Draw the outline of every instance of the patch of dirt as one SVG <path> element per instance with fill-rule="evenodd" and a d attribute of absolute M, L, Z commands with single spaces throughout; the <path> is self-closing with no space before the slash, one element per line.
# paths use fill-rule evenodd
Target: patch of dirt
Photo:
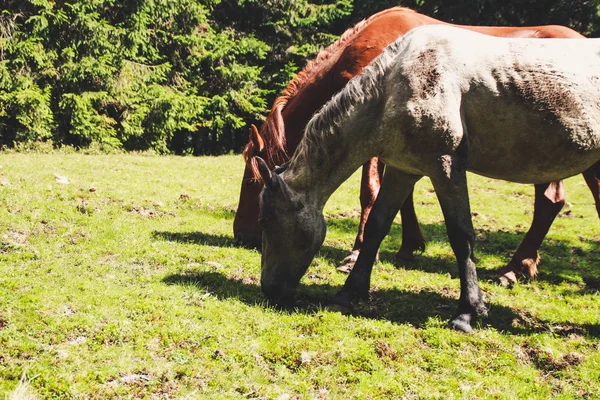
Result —
<path fill-rule="evenodd" d="M 19 231 L 13 231 L 11 235 L 14 243 L 17 244 L 23 244 L 27 242 L 29 238 L 30 234 L 30 233 L 23 232 Z"/>
<path fill-rule="evenodd" d="M 584 359 L 583 355 L 575 352 L 571 352 L 565 355 L 557 357 L 553 355 L 553 353 L 545 349 L 533 347 L 527 344 L 525 344 L 519 348 L 518 354 L 518 358 L 524 361 L 528 361 L 535 365 L 535 367 L 547 373 L 563 370 L 571 366 L 576 366 L 581 364 Z"/>
<path fill-rule="evenodd" d="M 567 324 L 560 325 L 558 324 L 552 324 L 539 321 L 528 312 L 523 310 L 514 310 L 518 317 L 513 319 L 512 324 L 513 328 L 522 328 L 536 331 L 549 332 L 562 337 L 583 336 L 589 334 L 584 328 Z"/>
<path fill-rule="evenodd" d="M 88 241 L 91 237 L 90 233 L 82 229 L 79 229 L 74 232 L 68 236 L 67 240 L 70 244 L 75 245 L 83 241 L 83 242 Z"/>
<path fill-rule="evenodd" d="M 51 236 L 56 236 L 57 232 L 57 228 L 50 221 L 42 220 L 37 223 L 36 224 L 32 234 L 36 235 L 45 234 Z"/>
<path fill-rule="evenodd" d="M 241 279 L 241 283 L 242 283 L 245 285 L 249 285 L 258 286 L 259 284 L 259 279 L 256 277 L 252 276 L 248 276 Z"/>
<path fill-rule="evenodd" d="M 382 340 L 377 340 L 375 343 L 375 351 L 377 355 L 381 358 L 387 358 L 395 361 L 396 360 L 398 359 L 398 352 L 394 349 L 392 348 L 390 344 Z"/>
<path fill-rule="evenodd" d="M 145 383 L 151 380 L 151 376 L 144 374 L 129 374 L 122 376 L 119 380 L 120 383 L 129 385 L 130 384 L 134 384 Z"/>
<path fill-rule="evenodd" d="M 156 218 L 164 216 L 175 216 L 175 214 L 171 212 L 166 212 L 159 210 L 155 208 L 149 208 L 142 206 L 126 206 L 126 209 L 128 212 L 136 214 L 144 218 Z"/>
<path fill-rule="evenodd" d="M 237 212 L 237 208 L 235 205 L 231 204 L 221 207 L 225 213 L 234 214 Z"/>
<path fill-rule="evenodd" d="M 346 211 L 342 211 L 338 213 L 328 213 L 326 214 L 326 218 L 331 219 L 356 219 L 360 218 L 361 214 L 361 210 L 359 209 L 351 209 L 353 210 Z"/>
<path fill-rule="evenodd" d="M 572 210 L 566 210 L 558 215 L 559 218 L 574 218 L 575 216 L 574 214 L 573 216 Z"/>

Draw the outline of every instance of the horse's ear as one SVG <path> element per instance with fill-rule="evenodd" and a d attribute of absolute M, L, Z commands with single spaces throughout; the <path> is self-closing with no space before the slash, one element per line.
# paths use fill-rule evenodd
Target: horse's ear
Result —
<path fill-rule="evenodd" d="M 278 188 L 278 176 L 270 171 L 269 167 L 266 163 L 261 157 L 255 156 L 254 159 L 257 163 L 259 172 L 262 179 L 266 187 L 273 190 Z"/>
<path fill-rule="evenodd" d="M 279 174 L 287 170 L 289 166 L 290 162 L 290 160 L 289 160 L 280 166 L 275 166 L 274 172 L 278 174 Z"/>
<path fill-rule="evenodd" d="M 258 148 L 258 152 L 262 152 L 265 146 L 264 141 L 261 136 L 258 130 L 254 124 L 251 124 L 249 131 L 249 139 L 254 145 L 257 150 Z"/>

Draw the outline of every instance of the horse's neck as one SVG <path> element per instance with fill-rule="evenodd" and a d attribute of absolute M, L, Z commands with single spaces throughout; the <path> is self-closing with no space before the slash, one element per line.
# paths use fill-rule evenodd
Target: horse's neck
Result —
<path fill-rule="evenodd" d="M 292 97 L 289 100 L 282 112 L 282 117 L 284 122 L 287 147 L 288 154 L 292 154 L 298 146 L 303 136 L 304 129 L 311 118 L 332 96 L 343 88 L 347 80 L 340 82 L 340 79 L 336 79 L 334 68 L 341 52 L 339 51 L 321 64 L 319 70 L 308 82 L 304 83 L 302 88 Z"/>
<path fill-rule="evenodd" d="M 373 157 L 377 156 L 380 152 L 381 142 L 376 135 L 380 134 L 368 122 L 369 118 L 358 118 L 359 115 L 373 115 L 374 111 L 367 111 L 378 107 L 375 101 L 370 104 L 364 104 L 357 106 L 352 115 L 344 118 L 334 134 L 326 133 L 317 141 L 311 141 L 307 138 L 304 139 L 291 161 L 289 169 L 285 173 L 285 180 L 293 190 L 304 195 L 307 201 L 319 208 L 323 207 L 332 193 L 360 167 Z"/>

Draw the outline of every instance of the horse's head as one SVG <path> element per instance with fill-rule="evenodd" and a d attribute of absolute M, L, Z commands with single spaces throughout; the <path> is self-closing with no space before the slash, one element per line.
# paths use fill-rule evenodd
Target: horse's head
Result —
<path fill-rule="evenodd" d="M 259 196 L 263 186 L 260 177 L 255 157 L 265 157 L 264 151 L 265 147 L 264 141 L 255 126 L 251 124 L 249 141 L 245 147 L 242 153 L 246 162 L 240 193 L 239 205 L 234 220 L 234 235 L 236 239 L 243 244 L 249 246 L 259 248 L 261 244 L 261 230 L 257 218 L 259 206 Z"/>
<path fill-rule="evenodd" d="M 326 227 L 322 211 L 315 206 L 306 201 L 303 195 L 294 191 L 286 182 L 282 176 L 284 167 L 271 172 L 263 159 L 257 158 L 257 165 L 265 185 L 260 198 L 259 223 L 263 230 L 262 241 L 261 276 L 261 285 L 263 293 L 269 298 L 278 302 L 287 303 L 292 299 L 300 280 L 308 268 L 314 256 L 324 241 L 326 231 Z"/>

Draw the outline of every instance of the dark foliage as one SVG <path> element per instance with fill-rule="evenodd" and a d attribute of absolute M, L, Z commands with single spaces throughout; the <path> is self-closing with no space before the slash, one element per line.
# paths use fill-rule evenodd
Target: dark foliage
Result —
<path fill-rule="evenodd" d="M 240 150 L 247 138 L 246 125 L 261 122 L 274 98 L 305 62 L 356 22 L 380 10 L 397 5 L 403 5 L 440 19 L 457 23 L 487 25 L 561 24 L 570 26 L 589 36 L 595 36 L 600 29 L 597 1 L 460 1 L 324 0 L 320 1 L 294 0 L 134 0 L 123 2 L 112 0 L 5 0 L 0 15 L 0 145 L 13 146 L 15 142 L 42 141 L 85 147 L 95 144 L 101 147 L 183 154 L 220 154 Z"/>

